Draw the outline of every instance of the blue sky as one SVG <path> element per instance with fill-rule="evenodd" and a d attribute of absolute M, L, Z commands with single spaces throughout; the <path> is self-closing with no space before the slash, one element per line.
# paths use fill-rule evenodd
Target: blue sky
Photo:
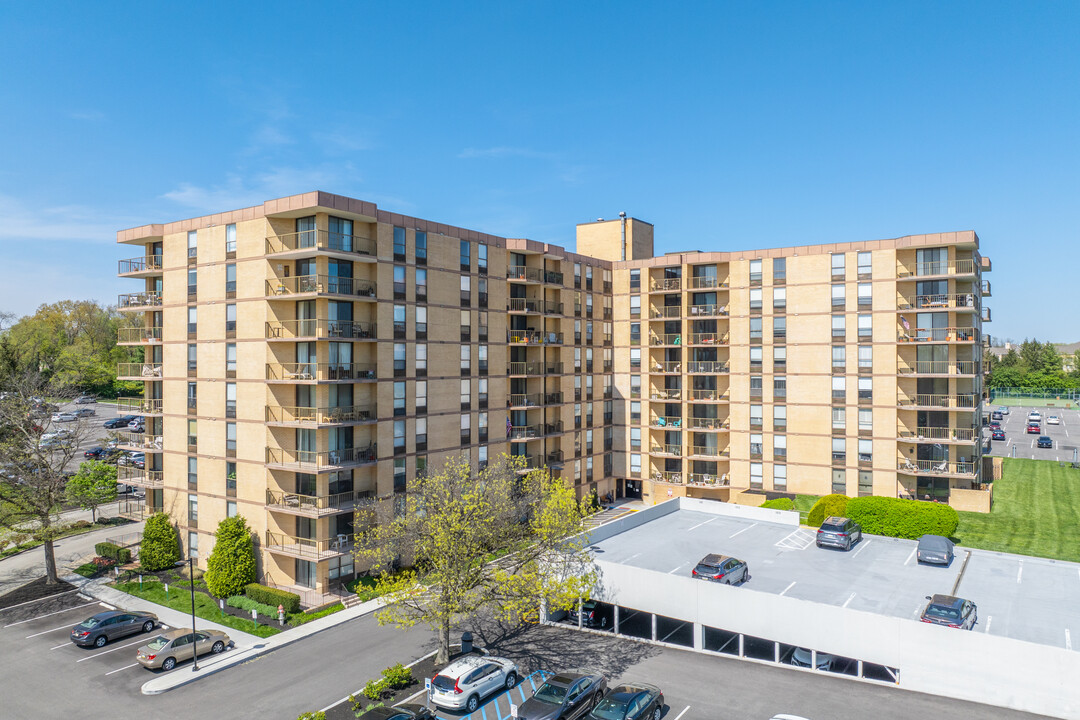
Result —
<path fill-rule="evenodd" d="M 115 242 L 115 230 L 239 207 L 316 188 L 374 201 L 386 209 L 498 234 L 573 245 L 575 224 L 624 211 L 655 224 L 659 252 L 683 249 L 736 249 L 871 239 L 975 228 L 994 263 L 991 335 L 1080 341 L 1076 285 L 1080 277 L 1080 2 L 521 3 L 455 3 L 5 3 L 0 18 L 0 138 L 0 259 L 8 277 L 0 286 L 0 309 L 27 314 L 40 303 L 70 297 L 112 301 L 135 284 L 115 278 L 117 260 L 132 253 Z"/>

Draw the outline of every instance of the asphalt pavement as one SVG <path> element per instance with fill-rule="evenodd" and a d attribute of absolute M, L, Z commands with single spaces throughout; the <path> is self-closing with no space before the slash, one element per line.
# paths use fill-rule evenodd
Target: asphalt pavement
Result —
<path fill-rule="evenodd" d="M 996 456 L 1057 461 L 1070 463 L 1080 461 L 1080 410 L 1073 408 L 1043 407 L 1018 407 L 1010 407 L 1010 412 L 999 421 L 1006 436 L 1005 441 L 991 441 L 990 455 Z M 1042 416 L 1039 433 L 1027 433 L 1027 414 L 1036 409 Z M 1053 448 L 1037 448 L 1036 441 L 1042 435 L 1050 437 L 1053 442 Z M 1059 419 L 1059 424 L 1051 424 L 1046 421 L 1052 415 Z M 987 405 L 988 414 L 1000 406 Z M 989 438 L 989 429 L 983 428 L 984 437 Z"/>

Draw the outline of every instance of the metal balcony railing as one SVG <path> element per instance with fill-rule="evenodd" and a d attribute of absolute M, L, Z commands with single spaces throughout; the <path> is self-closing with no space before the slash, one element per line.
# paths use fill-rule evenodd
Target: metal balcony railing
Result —
<path fill-rule="evenodd" d="M 705 289 L 728 289 L 729 283 L 725 280 L 715 277 L 692 277 L 688 278 L 688 288 L 696 290 Z"/>
<path fill-rule="evenodd" d="M 518 281 L 535 282 L 540 283 L 545 281 L 545 270 L 538 268 L 516 265 L 512 265 L 507 267 L 507 279 L 510 281 Z"/>
<path fill-rule="evenodd" d="M 656 373 L 680 373 L 682 365 L 680 362 L 653 362 L 651 368 L 651 372 Z"/>
<path fill-rule="evenodd" d="M 976 476 L 976 464 L 972 462 L 954 462 L 943 460 L 913 460 L 901 457 L 897 460 L 897 469 L 903 472 L 911 474 L 941 474 L 967 476 Z"/>
<path fill-rule="evenodd" d="M 276 381 L 325 381 L 348 380 L 376 380 L 376 365 L 367 363 L 267 363 L 266 368 L 266 374 L 267 380 Z"/>
<path fill-rule="evenodd" d="M 978 342 L 980 338 L 979 328 L 968 327 L 922 328 L 909 329 L 901 327 L 898 331 L 898 342 L 903 343 L 926 342 Z"/>
<path fill-rule="evenodd" d="M 122 275 L 140 273 L 160 273 L 162 269 L 162 255 L 152 255 L 127 259 L 119 261 L 118 274 Z"/>
<path fill-rule="evenodd" d="M 727 401 L 728 397 L 727 393 L 722 391 L 709 389 L 690 389 L 689 399 L 692 401 Z"/>
<path fill-rule="evenodd" d="M 151 399 L 135 397 L 122 397 L 117 399 L 116 404 L 118 413 L 123 414 L 161 414 L 163 405 L 162 399 Z"/>
<path fill-rule="evenodd" d="M 162 378 L 162 367 L 161 363 L 119 363 L 117 367 L 117 378 L 148 379 L 146 380 Z"/>
<path fill-rule="evenodd" d="M 305 538 L 267 531 L 265 539 L 264 549 L 272 553 L 317 561 L 332 558 L 352 552 L 354 539 L 353 535 L 342 534 L 332 538 L 321 539 Z"/>
<path fill-rule="evenodd" d="M 507 333 L 507 342 L 513 344 L 563 344 L 563 334 L 561 333 L 527 330 L 509 330 Z"/>
<path fill-rule="evenodd" d="M 710 446 L 689 446 L 689 454 L 694 456 L 711 457 L 723 457 L 725 458 L 730 456 L 730 449 Z"/>
<path fill-rule="evenodd" d="M 971 293 L 916 295 L 911 297 L 900 296 L 897 303 L 898 310 L 958 308 L 976 310 L 980 307 L 979 295 Z"/>
<path fill-rule="evenodd" d="M 927 441 L 951 441 L 969 443 L 981 441 L 981 429 L 974 427 L 916 427 L 912 429 L 899 424 L 897 432 L 897 437 L 903 440 L 912 442 Z"/>
<path fill-rule="evenodd" d="M 680 445 L 676 444 L 652 444 L 650 453 L 659 455 L 682 456 L 682 449 Z"/>
<path fill-rule="evenodd" d="M 303 319 L 301 320 L 275 321 L 266 321 L 266 338 L 273 340 L 288 340 L 302 338 L 331 339 L 375 339 L 376 327 L 375 322 L 357 321 L 343 321 L 323 319 Z"/>
<path fill-rule="evenodd" d="M 655 390 L 650 393 L 650 399 L 655 400 L 679 400 L 682 395 L 681 390 L 674 389 L 672 390 Z"/>
<path fill-rule="evenodd" d="M 546 404 L 546 397 L 544 393 L 532 393 L 528 394 L 509 394 L 507 397 L 507 407 L 539 407 Z"/>
<path fill-rule="evenodd" d="M 120 503 L 119 508 L 119 516 L 138 521 L 145 519 L 157 513 L 163 512 L 163 507 L 159 505 L 148 504 L 144 501 L 139 501 L 125 500 Z"/>
<path fill-rule="evenodd" d="M 898 407 L 926 407 L 967 410 L 973 410 L 977 408 L 980 402 L 980 396 L 973 394 L 950 395 L 946 394 L 916 394 L 911 396 L 899 395 L 897 402 Z"/>
<path fill-rule="evenodd" d="M 315 470 L 323 468 L 331 469 L 337 467 L 366 465 L 375 463 L 377 459 L 375 443 L 365 447 L 355 448 L 347 448 L 330 451 L 308 451 L 269 447 L 266 449 L 267 465 L 279 465 L 303 470 L 310 469 Z"/>
<path fill-rule="evenodd" d="M 900 375 L 917 374 L 960 375 L 972 375 L 977 374 L 978 363 L 974 361 L 917 361 L 913 364 L 899 364 L 897 370 Z"/>
<path fill-rule="evenodd" d="M 267 489 L 266 504 L 269 509 L 287 512 L 293 514 L 316 516 L 328 515 L 349 512 L 361 507 L 374 505 L 375 501 L 374 493 L 368 492 L 352 491 L 323 496 L 314 496 Z"/>
<path fill-rule="evenodd" d="M 118 310 L 122 310 L 143 309 L 149 307 L 159 307 L 162 303 L 162 297 L 161 293 L 155 292 L 141 292 L 139 293 L 132 293 L 122 294 L 118 296 L 118 302 L 117 306 Z"/>
<path fill-rule="evenodd" d="M 682 418 L 678 416 L 657 416 L 650 419 L 649 426 L 656 428 L 670 428 L 677 429 L 682 427 Z"/>
<path fill-rule="evenodd" d="M 678 305 L 655 307 L 650 308 L 650 317 L 654 319 L 665 318 L 678 318 L 682 316 L 682 308 Z"/>
<path fill-rule="evenodd" d="M 117 446 L 126 449 L 133 449 L 141 451 L 158 452 L 162 451 L 162 444 L 163 440 L 161 435 L 153 435 L 149 433 L 138 433 L 127 431 L 121 431 L 116 434 Z"/>
<path fill-rule="evenodd" d="M 329 294 L 372 299 L 376 297 L 376 283 L 362 279 L 324 275 L 305 275 L 288 277 L 274 278 L 266 280 L 266 293 L 267 297 L 287 296 L 298 294 Z"/>
<path fill-rule="evenodd" d="M 723 345 L 728 343 L 729 337 L 729 333 L 691 333 L 689 336 L 689 344 L 694 345 Z"/>
<path fill-rule="evenodd" d="M 507 308 L 509 312 L 520 313 L 537 313 L 541 312 L 544 301 L 533 298 L 509 298 Z"/>
<path fill-rule="evenodd" d="M 508 438 L 512 441 L 517 440 L 527 440 L 538 439 L 544 436 L 545 432 L 545 428 L 544 424 L 531 424 L 533 425 L 513 426 L 510 429 Z"/>
<path fill-rule="evenodd" d="M 729 486 L 729 477 L 727 473 L 719 476 L 713 474 L 697 473 L 690 473 L 687 477 L 688 484 L 693 485 L 725 487 Z"/>
<path fill-rule="evenodd" d="M 144 343 L 153 343 L 162 341 L 162 327 L 122 327 L 118 329 L 118 344 Z"/>
<path fill-rule="evenodd" d="M 655 471 L 653 474 L 651 479 L 655 482 L 670 484 L 681 484 L 684 482 L 682 473 L 675 471 Z"/>
<path fill-rule="evenodd" d="M 510 362 L 507 367 L 507 375 L 542 375 L 563 374 L 563 364 L 560 362 Z"/>
<path fill-rule="evenodd" d="M 650 345 L 658 346 L 659 345 L 682 345 L 682 336 L 680 333 L 664 334 L 660 334 L 650 333 Z"/>
<path fill-rule="evenodd" d="M 730 419 L 708 418 L 689 417 L 687 423 L 687 427 L 692 430 L 726 430 L 730 428 Z"/>
<path fill-rule="evenodd" d="M 682 289 L 682 278 L 661 278 L 650 280 L 650 291 L 661 292 L 676 291 Z"/>
<path fill-rule="evenodd" d="M 693 374 L 710 374 L 727 373 L 729 369 L 728 363 L 720 361 L 691 361 L 687 363 L 687 372 Z"/>
<path fill-rule="evenodd" d="M 301 250 L 330 251 L 348 253 L 364 256 L 375 256 L 375 244 L 370 238 L 322 230 L 307 230 L 298 232 L 266 237 L 266 254 L 274 254 Z"/>
<path fill-rule="evenodd" d="M 369 406 L 317 407 L 300 407 L 267 405 L 265 411 L 266 421 L 272 423 L 327 424 L 340 424 L 349 423 L 372 422 L 376 420 L 375 411 Z"/>
<path fill-rule="evenodd" d="M 958 259 L 951 261 L 916 262 L 911 264 L 897 263 L 897 278 L 918 277 L 944 275 L 970 275 L 976 272 L 975 259 Z"/>
<path fill-rule="evenodd" d="M 151 470 L 139 469 L 132 466 L 119 466 L 117 480 L 121 483 L 134 486 L 154 489 L 163 487 L 163 472 L 159 470 Z"/>
<path fill-rule="evenodd" d="M 727 316 L 729 313 L 727 305 L 711 304 L 704 304 L 702 305 L 692 305 L 688 307 L 688 315 L 700 317 L 714 317 Z"/>

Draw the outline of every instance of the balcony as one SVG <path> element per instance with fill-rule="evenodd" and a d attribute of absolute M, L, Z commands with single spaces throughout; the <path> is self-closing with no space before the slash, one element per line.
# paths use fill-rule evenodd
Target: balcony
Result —
<path fill-rule="evenodd" d="M 710 446 L 691 446 L 688 448 L 690 456 L 706 458 L 726 458 L 730 457 L 730 448 L 721 448 Z"/>
<path fill-rule="evenodd" d="M 983 307 L 981 314 L 981 322 L 988 323 L 992 321 L 991 316 L 992 318 L 991 309 L 988 307 Z"/>
<path fill-rule="evenodd" d="M 304 319 L 302 320 L 276 321 L 266 321 L 266 339 L 271 340 L 335 340 L 339 339 L 370 340 L 375 339 L 376 327 L 375 322 L 343 321 L 320 319 Z"/>
<path fill-rule="evenodd" d="M 977 464 L 973 462 L 954 462 L 943 460 L 939 461 L 931 460 L 912 460 L 900 457 L 897 462 L 897 470 L 909 475 L 924 474 L 949 476 L 969 478 L 974 478 L 977 474 Z"/>
<path fill-rule="evenodd" d="M 531 330 L 509 330 L 507 333 L 507 342 L 511 344 L 531 344 L 558 345 L 563 343 L 563 333 L 535 331 Z"/>
<path fill-rule="evenodd" d="M 728 394 L 723 391 L 708 389 L 690 389 L 689 400 L 692 402 L 728 402 L 729 398 Z"/>
<path fill-rule="evenodd" d="M 688 307 L 688 316 L 695 317 L 726 317 L 729 313 L 727 305 L 709 304 L 702 305 L 692 305 Z"/>
<path fill-rule="evenodd" d="M 512 265 L 507 267 L 507 280 L 511 282 L 536 283 L 541 283 L 545 282 L 545 273 L 543 269 L 518 265 Z"/>
<path fill-rule="evenodd" d="M 650 371 L 655 374 L 677 374 L 681 372 L 681 362 L 654 362 Z"/>
<path fill-rule="evenodd" d="M 730 429 L 730 419 L 709 418 L 689 417 L 687 423 L 687 428 L 696 431 L 725 431 Z"/>
<path fill-rule="evenodd" d="M 729 487 L 729 475 L 726 473 L 719 477 L 711 474 L 697 473 L 690 473 L 687 477 L 687 484 L 695 486 L 716 487 Z"/>
<path fill-rule="evenodd" d="M 917 295 L 910 297 L 898 297 L 897 310 L 936 309 L 953 309 L 977 311 L 980 303 L 977 295 L 970 293 Z"/>
<path fill-rule="evenodd" d="M 547 403 L 545 393 L 532 393 L 530 394 L 509 394 L 507 397 L 507 408 L 537 408 Z"/>
<path fill-rule="evenodd" d="M 162 327 L 122 327 L 118 329 L 118 344 L 125 345 L 157 344 L 162 342 Z"/>
<path fill-rule="evenodd" d="M 354 539 L 352 535 L 339 535 L 334 538 L 320 539 L 304 538 L 268 531 L 267 530 L 263 549 L 275 554 L 314 561 L 326 560 L 348 554 L 352 552 Z"/>
<path fill-rule="evenodd" d="M 689 345 L 727 345 L 729 338 L 729 333 L 691 333 L 689 336 Z"/>
<path fill-rule="evenodd" d="M 981 283 L 981 293 L 982 297 L 992 297 L 991 288 L 991 283 L 987 280 L 983 280 Z"/>
<path fill-rule="evenodd" d="M 355 511 L 358 508 L 375 505 L 374 493 L 353 491 L 324 496 L 313 496 L 267 489 L 266 506 L 270 510 L 295 515 L 315 518 Z"/>
<path fill-rule="evenodd" d="M 125 431 L 116 433 L 117 445 L 120 449 L 147 452 L 161 452 L 162 448 L 162 436 L 148 433 L 140 433 Z"/>
<path fill-rule="evenodd" d="M 121 397 L 117 398 L 116 405 L 118 414 L 157 415 L 162 415 L 163 402 L 162 399 L 145 398 L 137 397 Z"/>
<path fill-rule="evenodd" d="M 508 436 L 509 441 L 524 441 L 538 439 L 542 438 L 545 434 L 545 424 L 531 424 L 533 425 L 515 426 L 511 426 Z"/>
<path fill-rule="evenodd" d="M 375 365 L 364 363 L 267 363 L 266 368 L 267 381 L 281 383 L 310 382 L 344 382 L 373 381 L 377 379 Z"/>
<path fill-rule="evenodd" d="M 121 311 L 138 310 L 144 310 L 156 307 L 160 307 L 162 303 L 162 297 L 161 293 L 155 292 L 142 292 L 138 293 L 132 293 L 122 294 L 118 296 L 117 309 Z"/>
<path fill-rule="evenodd" d="M 162 274 L 162 255 L 151 255 L 122 260 L 119 261 L 118 274 L 125 277 L 148 277 Z"/>
<path fill-rule="evenodd" d="M 900 395 L 897 400 L 897 407 L 915 409 L 949 409 L 967 411 L 973 411 L 978 409 L 981 399 L 979 395 L 971 394 L 950 395 L 946 394 L 917 394 L 909 396 Z"/>
<path fill-rule="evenodd" d="M 544 271 L 544 282 L 549 284 L 562 285 L 564 281 L 564 273 L 553 271 Z"/>
<path fill-rule="evenodd" d="M 654 279 L 650 281 L 649 292 L 672 292 L 682 290 L 682 278 L 662 278 L 660 279 Z"/>
<path fill-rule="evenodd" d="M 953 376 L 973 376 L 977 374 L 978 364 L 974 361 L 917 361 L 913 364 L 899 364 L 897 370 L 899 375 L 930 375 Z"/>
<path fill-rule="evenodd" d="M 728 363 L 720 361 L 691 361 L 687 363 L 687 372 L 691 374 L 712 374 L 727 373 L 729 369 Z"/>
<path fill-rule="evenodd" d="M 655 319 L 669 319 L 680 318 L 682 315 L 682 309 L 681 305 L 672 305 L 674 306 L 651 307 L 650 310 L 650 318 Z"/>
<path fill-rule="evenodd" d="M 513 376 L 548 375 L 558 375 L 563 373 L 563 364 L 560 362 L 509 362 L 507 368 L 507 374 Z"/>
<path fill-rule="evenodd" d="M 320 230 L 308 230 L 299 232 L 266 237 L 266 254 L 273 255 L 288 253 L 303 255 L 315 251 L 325 251 L 346 254 L 354 261 L 365 262 L 375 262 L 375 244 L 370 238 Z"/>
<path fill-rule="evenodd" d="M 653 444 L 651 447 L 650 452 L 654 455 L 677 457 L 682 457 L 682 450 L 680 445 L 676 444 Z"/>
<path fill-rule="evenodd" d="M 917 427 L 911 429 L 899 424 L 897 431 L 897 436 L 900 441 L 915 443 L 919 442 L 969 444 L 981 442 L 981 429 L 976 427 Z"/>
<path fill-rule="evenodd" d="M 657 346 L 672 345 L 674 346 L 681 345 L 682 341 L 682 335 L 678 333 L 668 334 L 660 334 L 650 333 L 650 345 Z"/>
<path fill-rule="evenodd" d="M 682 396 L 681 390 L 674 389 L 672 390 L 657 390 L 650 393 L 650 400 L 679 400 Z"/>
<path fill-rule="evenodd" d="M 265 295 L 270 299 L 298 296 L 310 296 L 329 295 L 346 296 L 356 299 L 365 299 L 376 300 L 376 285 L 371 281 L 353 278 L 324 275 L 305 275 L 299 276 L 267 279 L 265 285 Z"/>
<path fill-rule="evenodd" d="M 903 263 L 898 263 L 897 270 L 897 277 L 901 279 L 915 277 L 921 278 L 937 276 L 975 275 L 976 271 L 976 261 L 972 259 L 958 259 L 951 261 L 918 262 L 909 264 Z"/>
<path fill-rule="evenodd" d="M 715 289 L 726 290 L 730 287 L 728 282 L 715 277 L 690 277 L 688 280 L 688 289 L 696 290 Z"/>
<path fill-rule="evenodd" d="M 917 328 L 912 330 L 901 328 L 898 332 L 898 343 L 936 342 L 973 343 L 980 341 L 980 330 L 973 327 L 947 327 L 945 328 Z"/>
<path fill-rule="evenodd" d="M 161 363 L 119 363 L 117 367 L 117 378 L 123 380 L 132 380 L 132 381 L 161 379 L 162 375 L 162 367 Z"/>
<path fill-rule="evenodd" d="M 682 418 L 678 416 L 658 416 L 650 419 L 649 426 L 655 428 L 680 428 L 682 425 Z"/>
<path fill-rule="evenodd" d="M 376 462 L 376 446 L 372 444 L 362 448 L 348 448 L 321 452 L 267 447 L 266 452 L 266 464 L 274 469 L 308 472 L 323 472 L 348 467 L 370 465 Z"/>
<path fill-rule="evenodd" d="M 149 504 L 144 501 L 125 500 L 120 503 L 118 515 L 122 517 L 135 521 L 145 520 L 152 515 L 158 513 L 163 512 L 163 506 Z"/>
<path fill-rule="evenodd" d="M 163 488 L 163 472 L 159 470 L 151 470 L 139 469 L 132 466 L 118 466 L 118 482 L 129 485 L 151 489 Z"/>
<path fill-rule="evenodd" d="M 300 407 L 267 405 L 265 409 L 266 422 L 271 425 L 297 425 L 301 426 L 316 425 L 352 425 L 376 421 L 375 411 L 368 406 L 320 407 Z"/>
<path fill-rule="evenodd" d="M 507 310 L 511 313 L 540 313 L 544 304 L 542 300 L 531 298 L 508 298 Z"/>

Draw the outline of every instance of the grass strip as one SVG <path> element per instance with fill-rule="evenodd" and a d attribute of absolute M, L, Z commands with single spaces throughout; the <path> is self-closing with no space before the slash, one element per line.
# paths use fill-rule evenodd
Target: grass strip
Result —
<path fill-rule="evenodd" d="M 110 585 L 121 591 L 185 614 L 191 614 L 191 596 L 189 586 L 183 587 L 171 584 L 167 595 L 164 584 L 155 580 L 149 581 L 144 580 L 141 590 L 138 581 L 115 583 Z M 195 616 L 263 638 L 269 637 L 281 631 L 277 628 L 261 625 L 252 620 L 240 618 L 223 612 L 212 598 L 200 592 L 195 592 Z"/>

